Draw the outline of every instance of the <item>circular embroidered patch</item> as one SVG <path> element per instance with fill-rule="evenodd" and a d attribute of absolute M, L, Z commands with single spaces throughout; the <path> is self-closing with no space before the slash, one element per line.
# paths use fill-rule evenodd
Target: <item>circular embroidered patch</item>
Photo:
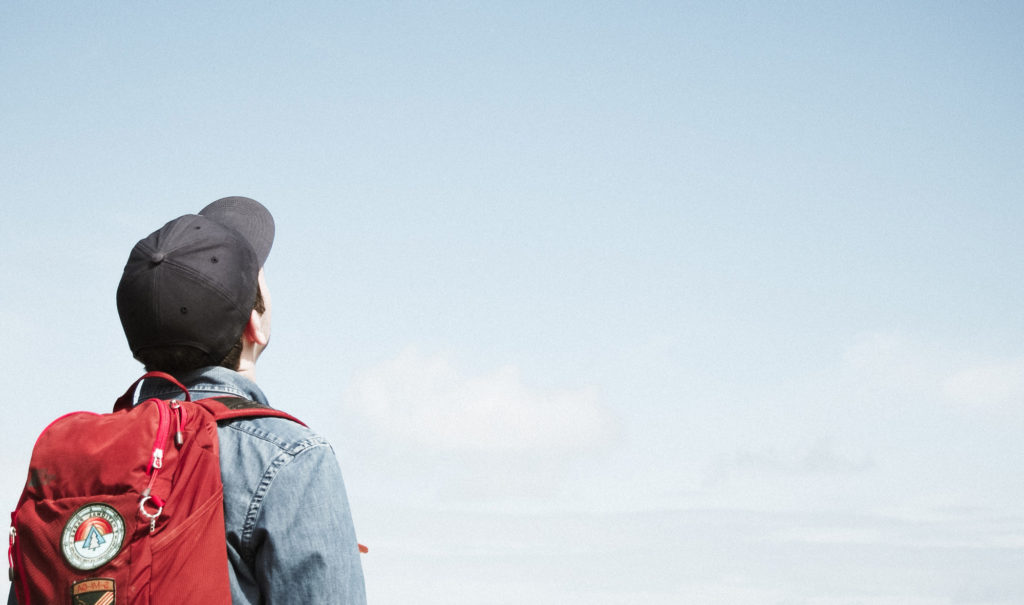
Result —
<path fill-rule="evenodd" d="M 73 567 L 80 570 L 92 570 L 104 565 L 117 555 L 124 541 L 125 533 L 125 525 L 122 517 L 113 507 L 98 503 L 93 503 L 78 509 L 65 525 L 61 542 L 64 558 Z"/>

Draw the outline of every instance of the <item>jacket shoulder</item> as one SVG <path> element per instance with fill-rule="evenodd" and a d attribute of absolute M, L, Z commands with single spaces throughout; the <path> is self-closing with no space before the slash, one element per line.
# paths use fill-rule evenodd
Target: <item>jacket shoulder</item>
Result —
<path fill-rule="evenodd" d="M 260 416 L 256 417 L 245 417 L 225 420 L 218 422 L 218 434 L 222 443 L 222 450 L 225 443 L 248 443 L 252 446 L 270 447 L 293 454 L 297 454 L 306 449 L 319 446 L 330 446 L 326 439 L 313 430 L 293 420 L 271 416 Z"/>

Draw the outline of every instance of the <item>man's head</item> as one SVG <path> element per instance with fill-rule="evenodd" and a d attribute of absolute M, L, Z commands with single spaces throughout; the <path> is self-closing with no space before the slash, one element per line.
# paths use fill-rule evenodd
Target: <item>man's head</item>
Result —
<path fill-rule="evenodd" d="M 273 244 L 274 224 L 270 213 L 256 201 L 241 197 L 229 197 L 215 201 L 195 215 L 186 215 L 173 220 L 137 243 L 129 256 L 117 292 L 118 311 L 132 354 L 152 370 L 181 371 L 226 363 L 237 370 L 238 348 L 246 336 L 258 337 L 249 325 L 263 313 L 260 291 L 261 269 Z"/>

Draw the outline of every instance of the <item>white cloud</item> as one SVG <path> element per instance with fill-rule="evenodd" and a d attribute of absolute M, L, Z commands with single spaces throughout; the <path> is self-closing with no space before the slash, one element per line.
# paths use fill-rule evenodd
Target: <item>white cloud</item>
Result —
<path fill-rule="evenodd" d="M 525 384 L 517 367 L 510 365 L 480 376 L 465 376 L 443 355 L 426 356 L 410 347 L 393 359 L 361 372 L 355 378 L 348 402 L 349 407 L 363 417 L 378 433 L 416 445 L 442 450 L 525 452 L 573 451 L 590 448 L 606 442 L 613 434 L 614 418 L 600 405 L 595 388 L 548 391 L 532 388 Z"/>
<path fill-rule="evenodd" d="M 944 349 L 909 340 L 897 334 L 874 333 L 861 336 L 846 350 L 842 367 L 848 385 L 852 385 L 860 393 L 890 399 L 940 402 L 944 405 L 980 411 L 1005 411 L 1024 408 L 1024 357 L 981 360 L 969 352 Z"/>
<path fill-rule="evenodd" d="M 1020 407 L 1024 404 L 1024 359 L 1012 359 L 972 367 L 961 370 L 948 377 L 942 384 L 943 393 L 951 401 L 971 408 L 988 409 L 1010 409 Z"/>

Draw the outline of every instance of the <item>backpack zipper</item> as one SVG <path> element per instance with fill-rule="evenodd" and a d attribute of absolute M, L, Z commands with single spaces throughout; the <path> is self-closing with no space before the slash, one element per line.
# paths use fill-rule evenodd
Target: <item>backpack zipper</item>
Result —
<path fill-rule="evenodd" d="M 159 400 L 155 400 L 157 405 L 159 415 L 158 426 L 154 443 L 151 459 L 147 468 L 147 473 L 153 477 L 162 466 L 164 450 L 163 448 L 166 443 L 170 427 L 170 421 L 168 411 L 165 407 L 165 402 Z M 149 485 L 152 486 L 152 479 Z"/>
<path fill-rule="evenodd" d="M 142 492 L 139 504 L 139 513 L 149 521 L 151 535 L 155 530 L 157 520 L 161 514 L 165 501 L 160 497 L 151 493 L 152 488 L 163 464 L 164 449 L 168 440 L 173 413 L 169 409 L 176 401 L 170 404 L 161 400 L 153 399 L 157 406 L 159 419 L 151 456 L 146 470 L 150 477 L 147 487 Z M 158 509 L 152 513 L 147 510 L 146 505 L 151 500 Z"/>

